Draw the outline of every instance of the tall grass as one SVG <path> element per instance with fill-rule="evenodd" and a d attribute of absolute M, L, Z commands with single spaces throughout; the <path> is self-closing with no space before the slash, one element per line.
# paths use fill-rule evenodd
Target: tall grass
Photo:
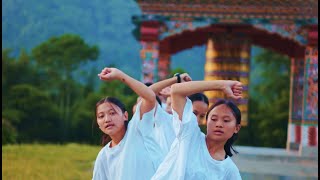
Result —
<path fill-rule="evenodd" d="M 96 146 L 77 144 L 58 145 L 48 144 L 26 144 L 22 145 L 8 145 L 2 146 L 2 178 L 5 180 L 43 180 L 47 179 L 54 180 L 52 179 L 80 180 L 87 180 L 92 178 L 93 164 L 96 157 L 101 148 L 100 146 Z"/>

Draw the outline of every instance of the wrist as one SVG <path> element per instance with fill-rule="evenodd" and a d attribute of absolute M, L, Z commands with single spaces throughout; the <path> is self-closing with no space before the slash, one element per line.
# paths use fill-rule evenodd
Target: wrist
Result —
<path fill-rule="evenodd" d="M 120 72 L 117 79 L 118 79 L 119 81 L 126 82 L 127 77 L 129 77 L 125 74 L 126 73 Z"/>
<path fill-rule="evenodd" d="M 177 73 L 173 75 L 177 78 L 177 83 L 181 83 L 181 78 L 180 73 Z"/>

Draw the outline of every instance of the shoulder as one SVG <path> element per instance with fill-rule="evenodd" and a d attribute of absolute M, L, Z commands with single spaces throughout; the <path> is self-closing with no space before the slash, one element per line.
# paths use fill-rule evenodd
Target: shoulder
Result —
<path fill-rule="evenodd" d="M 240 172 L 238 168 L 235 163 L 234 163 L 230 157 L 229 157 L 224 161 L 226 161 L 225 166 L 227 170 L 226 175 L 226 176 L 231 178 L 234 179 L 241 179 Z"/>
<path fill-rule="evenodd" d="M 188 123 L 193 120 L 196 120 L 197 119 L 193 112 L 193 108 L 192 103 L 190 99 L 186 97 L 186 102 L 184 106 L 183 112 L 182 119 L 180 121 L 179 117 L 178 113 L 174 110 L 173 109 L 173 113 L 172 115 L 173 119 L 179 120 L 179 121 L 183 123 L 181 124 L 185 124 Z"/>
<path fill-rule="evenodd" d="M 102 148 L 98 154 L 96 159 L 94 163 L 93 175 L 92 179 L 107 179 L 106 170 L 107 172 L 106 150 L 106 146 Z"/>
<path fill-rule="evenodd" d="M 99 152 L 96 158 L 96 162 L 102 160 L 102 159 L 107 157 L 106 156 L 107 147 L 109 144 L 109 143 L 103 147 Z"/>

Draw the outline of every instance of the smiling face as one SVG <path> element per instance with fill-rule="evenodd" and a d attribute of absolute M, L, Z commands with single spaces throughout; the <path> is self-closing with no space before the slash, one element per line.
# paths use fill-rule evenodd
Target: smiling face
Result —
<path fill-rule="evenodd" d="M 119 107 L 114 104 L 109 102 L 105 102 L 97 106 L 96 113 L 97 122 L 101 131 L 110 136 L 115 136 L 120 133 L 126 130 L 125 123 L 123 122 L 128 120 L 128 116 L 127 111 L 123 113 Z"/>
<path fill-rule="evenodd" d="M 240 129 L 240 124 L 237 124 L 236 119 L 231 109 L 225 104 L 222 104 L 215 107 L 209 112 L 207 120 L 207 137 L 211 140 L 222 142 L 226 142 L 229 138 L 231 138 L 234 133 L 238 133 Z"/>

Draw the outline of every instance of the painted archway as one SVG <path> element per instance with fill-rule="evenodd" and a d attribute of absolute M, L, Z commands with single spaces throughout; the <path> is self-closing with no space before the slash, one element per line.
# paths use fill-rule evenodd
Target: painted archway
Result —
<path fill-rule="evenodd" d="M 133 23 L 137 25 L 138 31 L 137 38 L 142 45 L 141 56 L 143 63 L 143 81 L 155 81 L 165 78 L 168 73 L 170 62 L 170 56 L 175 53 L 199 45 L 207 44 L 205 75 L 207 79 L 239 79 L 248 88 L 249 84 L 248 73 L 250 72 L 249 65 L 250 58 L 249 53 L 251 45 L 256 45 L 274 50 L 291 58 L 291 90 L 287 145 L 287 149 L 299 149 L 301 153 L 313 153 L 313 149 L 317 150 L 318 120 L 318 77 L 318 1 L 314 0 L 308 1 L 291 0 L 293 1 L 266 0 L 258 1 L 215 1 L 167 0 L 163 1 L 147 0 L 139 0 L 138 2 L 143 14 L 133 17 Z M 244 101 L 240 103 L 240 108 L 243 114 L 247 113 L 246 107 L 249 97 L 248 93 Z M 216 94 L 211 96 L 212 100 L 221 95 Z M 243 122 L 246 122 L 245 115 Z"/>

